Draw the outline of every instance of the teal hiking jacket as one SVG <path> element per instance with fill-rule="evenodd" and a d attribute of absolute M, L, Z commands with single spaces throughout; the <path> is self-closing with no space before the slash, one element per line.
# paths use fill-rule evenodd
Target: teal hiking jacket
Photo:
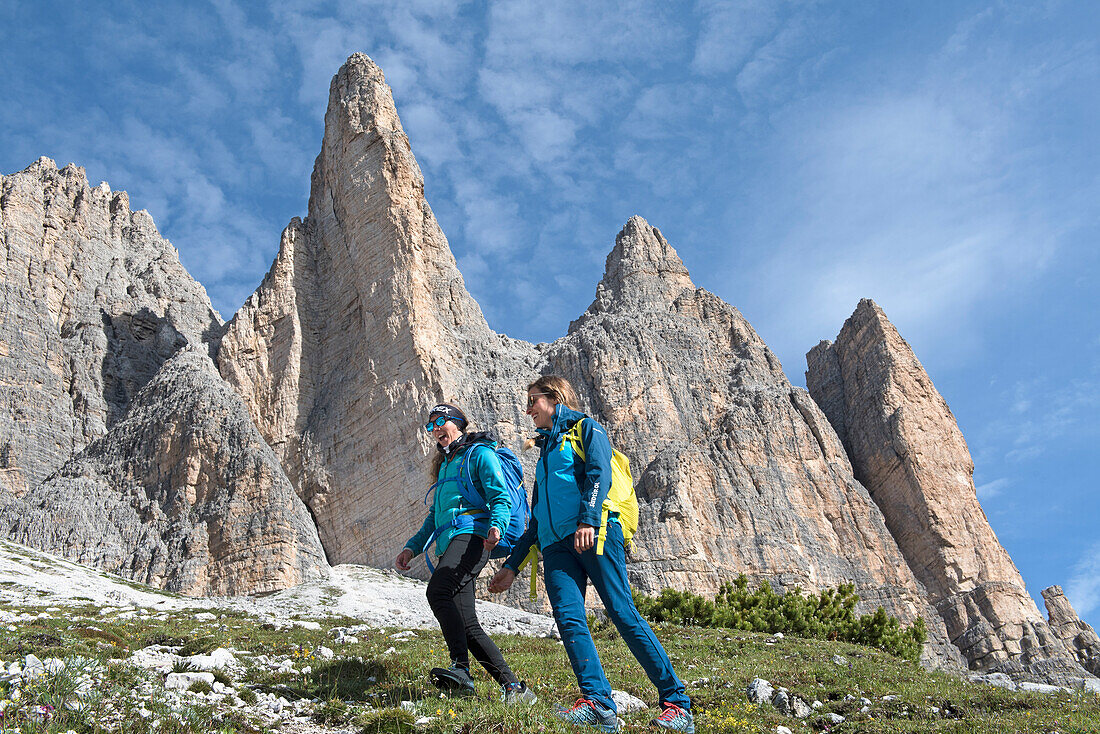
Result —
<path fill-rule="evenodd" d="M 490 524 L 504 534 L 511 519 L 511 502 L 499 459 L 494 450 L 497 444 L 488 433 L 467 434 L 455 442 L 440 466 L 431 509 L 420 529 L 405 545 L 415 556 L 424 551 L 424 545 L 438 527 L 445 526 L 458 516 L 472 509 L 464 500 L 459 490 L 459 482 L 466 479 L 458 473 L 465 459 L 476 492 L 486 499 L 490 512 Z M 435 546 L 437 556 L 442 556 L 454 536 L 462 534 L 475 534 L 475 530 L 469 527 L 459 528 L 452 527 L 440 535 Z M 471 451 L 469 458 L 464 455 Z"/>
<path fill-rule="evenodd" d="M 551 429 L 537 429 L 540 454 L 536 467 L 531 519 L 527 530 L 516 544 L 505 565 L 515 571 L 535 542 L 541 549 L 573 535 L 581 522 L 597 528 L 601 526 L 602 506 L 611 487 L 612 477 L 611 462 L 613 451 L 605 429 L 595 420 L 562 404 L 555 407 L 554 423 Z M 564 439 L 566 433 L 582 418 L 581 437 L 586 460 L 581 460 L 574 450 L 571 442 Z"/>

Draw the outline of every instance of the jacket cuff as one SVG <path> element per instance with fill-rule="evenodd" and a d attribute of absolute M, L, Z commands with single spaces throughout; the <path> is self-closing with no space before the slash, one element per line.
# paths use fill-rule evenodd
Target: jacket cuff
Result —
<path fill-rule="evenodd" d="M 583 514 L 579 517 L 578 522 L 590 525 L 597 529 L 601 526 L 602 514 L 602 508 L 601 511 L 593 516 L 588 513 Z"/>

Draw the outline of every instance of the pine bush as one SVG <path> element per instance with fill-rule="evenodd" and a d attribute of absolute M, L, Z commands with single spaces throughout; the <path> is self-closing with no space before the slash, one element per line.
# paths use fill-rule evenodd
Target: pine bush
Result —
<path fill-rule="evenodd" d="M 775 593 L 767 579 L 754 591 L 749 591 L 747 578 L 741 574 L 732 584 L 724 583 L 713 601 L 689 592 L 666 589 L 655 598 L 634 592 L 634 601 L 641 614 L 653 622 L 706 627 L 720 627 L 772 634 L 779 632 L 805 638 L 846 641 L 876 647 L 901 658 L 917 661 L 927 636 L 924 620 L 919 617 L 911 626 L 903 627 L 896 618 L 890 617 L 880 605 L 874 613 L 856 617 L 855 607 L 859 600 L 852 584 L 842 584 L 834 589 L 826 589 L 817 594 L 804 595 L 798 586 L 782 594 Z"/>

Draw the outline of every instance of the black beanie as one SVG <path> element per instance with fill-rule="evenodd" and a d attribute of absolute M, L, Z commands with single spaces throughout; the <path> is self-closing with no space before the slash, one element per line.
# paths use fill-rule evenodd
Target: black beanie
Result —
<path fill-rule="evenodd" d="M 429 420 L 435 416 L 443 416 L 455 422 L 461 430 L 464 430 L 468 422 L 463 412 L 458 408 L 452 405 L 440 403 L 434 406 L 429 413 Z"/>

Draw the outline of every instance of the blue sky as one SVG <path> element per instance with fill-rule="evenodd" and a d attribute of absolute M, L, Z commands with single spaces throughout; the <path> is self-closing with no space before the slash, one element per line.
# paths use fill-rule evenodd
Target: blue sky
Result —
<path fill-rule="evenodd" d="M 616 233 L 633 213 L 663 230 L 698 283 L 739 308 L 781 359 L 793 383 L 804 385 L 805 351 L 836 334 L 861 297 L 874 297 L 910 343 L 950 405 L 971 447 L 982 506 L 1033 593 L 1058 582 L 1085 619 L 1100 628 L 1100 502 L 1096 491 L 1100 401 L 1100 334 L 1097 299 L 1100 180 L 1100 8 L 1077 2 L 699 2 L 689 3 L 343 2 L 23 2 L 0 0 L 0 173 L 19 171 L 41 155 L 86 167 L 90 181 L 129 191 L 134 208 L 146 208 L 227 319 L 262 280 L 289 218 L 304 215 L 330 78 L 350 52 L 365 51 L 383 67 L 426 180 L 426 192 L 471 289 L 494 329 L 531 341 L 553 341 L 589 305 Z"/>

